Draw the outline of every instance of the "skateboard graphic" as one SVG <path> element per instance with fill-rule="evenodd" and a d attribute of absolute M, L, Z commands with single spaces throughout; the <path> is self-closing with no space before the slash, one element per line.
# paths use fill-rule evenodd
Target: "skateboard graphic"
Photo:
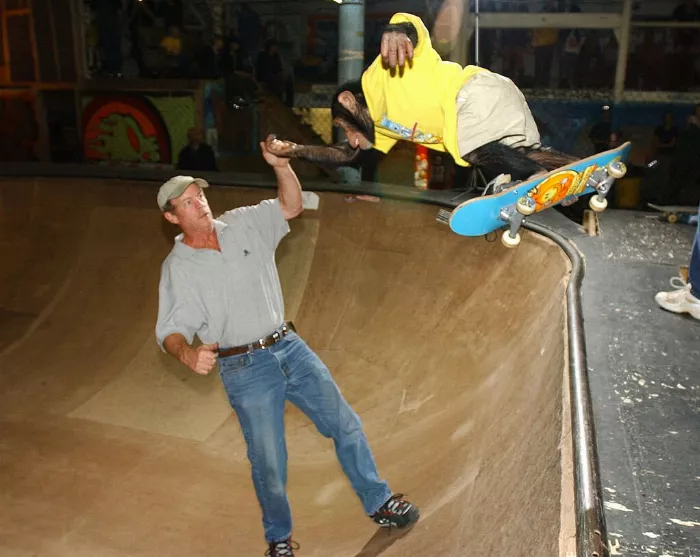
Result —
<path fill-rule="evenodd" d="M 686 224 L 696 224 L 698 220 L 697 216 L 699 211 L 697 207 L 693 206 L 667 206 L 648 203 L 649 207 L 662 213 L 661 215 L 661 219 L 673 224 L 678 222 Z"/>
<path fill-rule="evenodd" d="M 502 243 L 508 247 L 516 247 L 520 242 L 519 231 L 526 217 L 589 193 L 598 193 L 590 199 L 590 207 L 597 212 L 603 211 L 607 206 L 607 196 L 615 180 L 623 177 L 627 170 L 625 163 L 632 145 L 627 142 L 621 146 L 572 163 L 555 170 L 521 182 L 508 182 L 500 186 L 495 186 L 493 193 L 466 200 L 441 220 L 446 220 L 455 233 L 466 236 L 480 236 L 507 227 L 502 236 Z"/>

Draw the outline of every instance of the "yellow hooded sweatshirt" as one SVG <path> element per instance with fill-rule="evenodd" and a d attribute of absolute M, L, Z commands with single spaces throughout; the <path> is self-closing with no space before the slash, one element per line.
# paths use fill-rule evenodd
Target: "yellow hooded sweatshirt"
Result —
<path fill-rule="evenodd" d="M 428 30 L 420 18 L 409 13 L 397 13 L 390 20 L 391 24 L 410 22 L 417 29 L 418 39 L 411 64 L 407 63 L 401 72 L 398 67 L 393 71 L 384 67 L 380 54 L 362 76 L 362 87 L 375 128 L 375 148 L 384 153 L 388 152 L 398 140 L 412 141 L 438 151 L 449 152 L 460 166 L 469 166 L 460 156 L 457 138 L 457 94 L 466 81 L 479 72 L 488 71 L 477 66 L 462 67 L 455 63 L 442 60 L 432 45 Z"/>

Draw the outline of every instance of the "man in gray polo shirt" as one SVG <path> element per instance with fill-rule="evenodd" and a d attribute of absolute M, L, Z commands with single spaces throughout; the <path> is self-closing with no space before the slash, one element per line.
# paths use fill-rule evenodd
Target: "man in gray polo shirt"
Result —
<path fill-rule="evenodd" d="M 265 555 L 291 557 L 297 544 L 291 540 L 292 526 L 291 512 L 286 494 L 287 458 L 284 429 L 284 408 L 286 399 L 302 410 L 313 422 L 321 434 L 333 439 L 338 460 L 368 515 L 380 526 L 404 528 L 417 521 L 420 511 L 400 494 L 393 495 L 385 481 L 380 478 L 359 418 L 345 400 L 325 365 L 284 319 L 284 304 L 274 256 L 278 244 L 289 231 L 288 221 L 302 213 L 301 186 L 287 159 L 275 157 L 262 142 L 263 157 L 274 170 L 278 181 L 277 197 L 254 205 L 231 210 L 214 220 L 203 190 L 209 186 L 205 180 L 179 175 L 164 183 L 158 194 L 158 205 L 168 221 L 179 226 L 182 231 L 175 239 L 174 248 L 162 264 L 156 337 L 161 348 L 198 374 L 208 374 L 218 360 L 220 377 L 242 429 L 252 469 L 252 478 L 261 508 L 265 537 L 269 547 Z M 192 347 L 195 335 L 203 344 Z"/>

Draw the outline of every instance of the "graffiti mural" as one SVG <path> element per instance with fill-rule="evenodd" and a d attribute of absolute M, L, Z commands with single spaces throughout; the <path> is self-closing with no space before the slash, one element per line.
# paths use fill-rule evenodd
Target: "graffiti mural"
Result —
<path fill-rule="evenodd" d="M 26 91 L 13 91 L 0 93 L 0 119 L 3 123 L 0 133 L 0 161 L 11 162 L 25 162 L 38 160 L 39 129 L 37 124 L 35 98 L 33 93 Z"/>
<path fill-rule="evenodd" d="M 565 170 L 555 173 L 536 187 L 528 195 L 536 202 L 536 210 L 540 211 L 565 199 L 566 197 L 580 194 L 585 188 L 589 178 L 597 167 L 596 163 L 586 167 L 582 173 L 574 170 Z"/>
<path fill-rule="evenodd" d="M 174 96 L 163 97 L 127 94 L 114 94 L 110 95 L 100 95 L 84 99 L 83 118 L 83 148 L 86 159 L 91 160 L 116 161 L 140 164 L 169 165 L 175 163 L 179 152 L 187 144 L 187 130 L 195 125 L 195 108 L 193 96 Z"/>

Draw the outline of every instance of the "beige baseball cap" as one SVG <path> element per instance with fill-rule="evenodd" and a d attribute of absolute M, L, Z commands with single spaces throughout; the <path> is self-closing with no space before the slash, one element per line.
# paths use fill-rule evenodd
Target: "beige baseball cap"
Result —
<path fill-rule="evenodd" d="M 182 195 L 187 188 L 193 183 L 198 184 L 201 188 L 205 188 L 209 187 L 208 182 L 200 178 L 195 178 L 191 176 L 184 176 L 180 175 L 172 178 L 166 182 L 160 187 L 157 198 L 157 202 L 160 209 L 163 211 L 167 202 Z"/>

